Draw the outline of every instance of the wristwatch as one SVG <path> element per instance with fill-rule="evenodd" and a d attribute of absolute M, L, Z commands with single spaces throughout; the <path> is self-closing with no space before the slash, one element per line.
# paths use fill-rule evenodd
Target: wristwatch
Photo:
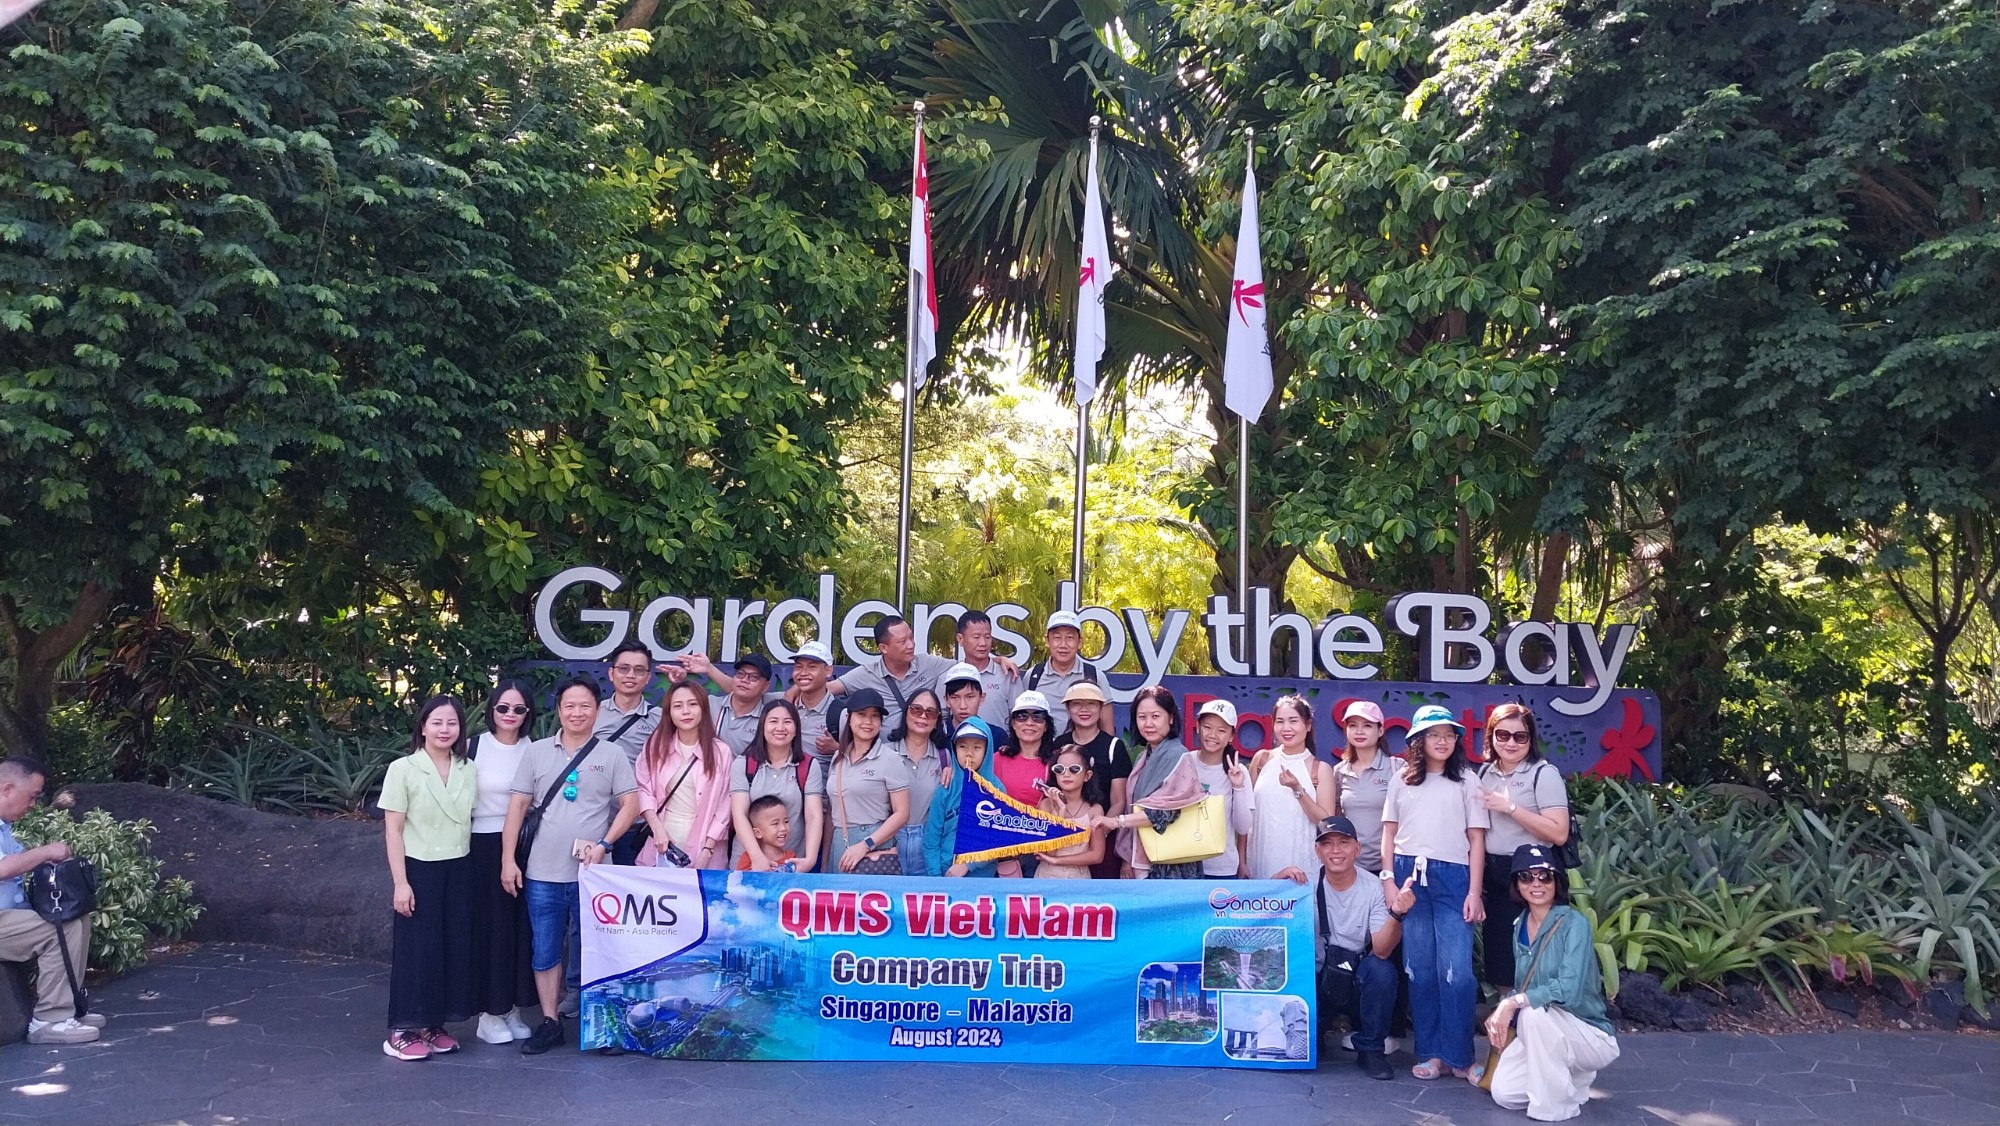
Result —
<path fill-rule="evenodd" d="M 608 840 L 600 839 L 595 843 L 608 853 L 613 848 Z"/>
<path fill-rule="evenodd" d="M 865 837 L 863 843 L 867 851 L 872 852 L 877 851 L 879 847 L 874 840 L 871 836 Z"/>
<path fill-rule="evenodd" d="M 1406 919 L 1408 912 L 1398 912 L 1392 909 L 1388 913 L 1390 917 L 1400 922 Z"/>

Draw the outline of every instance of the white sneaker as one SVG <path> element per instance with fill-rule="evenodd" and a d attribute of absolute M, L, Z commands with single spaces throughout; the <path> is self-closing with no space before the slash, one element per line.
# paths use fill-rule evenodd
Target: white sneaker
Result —
<path fill-rule="evenodd" d="M 533 1034 L 533 1029 L 520 1017 L 518 1009 L 511 1009 L 505 1014 L 504 1019 L 513 1040 L 525 1040 Z"/>
<path fill-rule="evenodd" d="M 1392 1036 L 1385 1036 L 1382 1054 L 1386 1056 L 1394 1054 L 1400 1050 L 1403 1045 L 1399 1038 Z M 1340 1047 L 1346 1051 L 1354 1051 L 1352 1040 L 1352 1032 L 1343 1035 L 1340 1042 Z"/>
<path fill-rule="evenodd" d="M 1342 1050 L 1351 1052 L 1355 1050 L 1352 1041 L 1353 1034 L 1350 1032 L 1343 1035 L 1340 1041 L 1340 1046 Z"/>
<path fill-rule="evenodd" d="M 514 1037 L 505 1017 L 489 1013 L 483 1013 L 479 1016 L 475 1035 L 478 1040 L 491 1044 L 508 1044 L 513 1043 Z"/>
<path fill-rule="evenodd" d="M 68 1019 L 58 1022 L 30 1021 L 26 1040 L 33 1045 L 70 1045 L 94 1042 L 100 1038 L 100 1030 L 73 1019 Z"/>

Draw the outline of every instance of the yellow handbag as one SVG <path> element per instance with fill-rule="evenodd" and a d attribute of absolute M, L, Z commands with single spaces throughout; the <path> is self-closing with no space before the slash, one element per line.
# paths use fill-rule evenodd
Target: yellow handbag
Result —
<path fill-rule="evenodd" d="M 1150 821 L 1137 829 L 1141 846 L 1149 863 L 1161 865 L 1199 861 L 1222 855 L 1227 849 L 1228 832 L 1225 795 L 1211 795 L 1198 803 L 1182 808 L 1165 832 L 1154 831 Z"/>

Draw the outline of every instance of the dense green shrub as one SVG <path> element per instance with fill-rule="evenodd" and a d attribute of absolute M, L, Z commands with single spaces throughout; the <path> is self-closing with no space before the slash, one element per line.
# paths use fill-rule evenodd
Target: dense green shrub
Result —
<path fill-rule="evenodd" d="M 1918 985 L 1942 977 L 1963 978 L 1967 999 L 1976 1005 L 2000 986 L 2000 795 L 1975 791 L 1971 817 L 1937 805 L 1914 816 L 1888 800 L 1817 809 L 1798 802 L 1774 802 L 1752 791 L 1695 790 L 1581 779 L 1572 783 L 1573 809 L 1582 835 L 1582 866 L 1575 874 L 1578 903 L 1592 914 L 1608 982 L 1622 969 L 1659 971 L 1667 985 L 1719 988 L 1734 978 L 1762 981 L 1789 1007 L 1789 992 L 1820 980 L 1872 979 L 1878 973 Z"/>
<path fill-rule="evenodd" d="M 20 840 L 31 848 L 60 839 L 95 866 L 98 874 L 97 905 L 91 917 L 90 965 L 111 973 L 120 973 L 144 963 L 149 942 L 155 936 L 172 938 L 184 933 L 200 914 L 201 907 L 193 901 L 193 886 L 184 878 L 160 879 L 162 863 L 146 851 L 153 829 L 148 821 L 119 822 L 104 810 L 93 810 L 79 818 L 65 811 L 38 804 L 12 826 Z"/>

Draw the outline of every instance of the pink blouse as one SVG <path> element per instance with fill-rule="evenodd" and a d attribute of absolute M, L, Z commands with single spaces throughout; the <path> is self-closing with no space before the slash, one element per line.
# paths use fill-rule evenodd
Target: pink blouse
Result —
<path fill-rule="evenodd" d="M 734 755 L 730 747 L 719 739 L 713 744 L 717 767 L 713 778 L 704 770 L 700 755 L 693 748 L 685 747 L 668 734 L 668 753 L 658 771 L 651 768 L 649 756 L 642 753 L 636 765 L 636 776 L 642 811 L 660 812 L 683 769 L 692 761 L 685 780 L 680 782 L 681 790 L 691 790 L 696 797 L 694 846 L 686 848 L 697 868 L 726 869 L 730 828 L 730 805 L 729 782 Z M 656 844 L 651 838 L 635 860 L 638 865 L 654 866 L 661 862 Z"/>

